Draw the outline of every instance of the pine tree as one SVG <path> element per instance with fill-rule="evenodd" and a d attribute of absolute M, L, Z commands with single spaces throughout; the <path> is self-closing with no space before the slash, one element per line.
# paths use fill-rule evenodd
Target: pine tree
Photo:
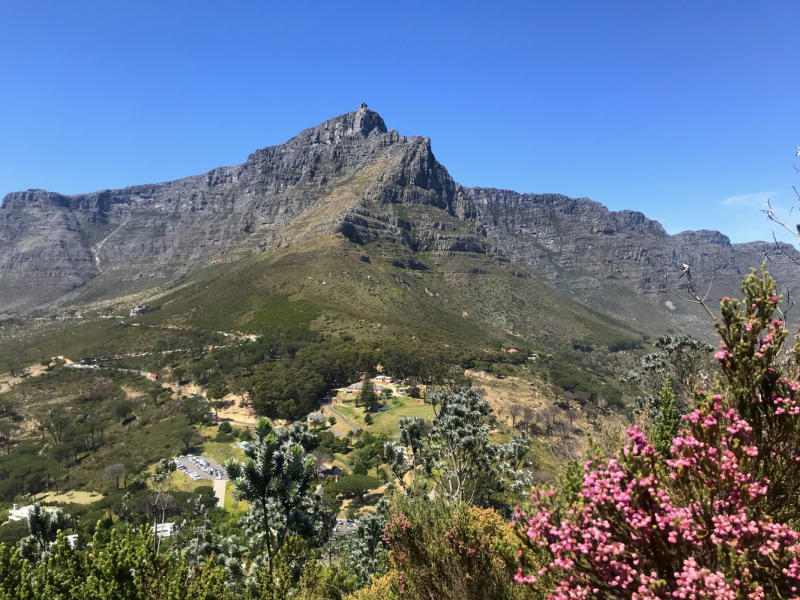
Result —
<path fill-rule="evenodd" d="M 659 410 L 655 425 L 653 439 L 653 447 L 663 456 L 669 456 L 673 440 L 677 435 L 680 428 L 681 421 L 681 417 L 675 406 L 675 397 L 672 391 L 669 375 L 667 375 L 658 400 Z"/>
<path fill-rule="evenodd" d="M 370 378 L 369 373 L 366 373 L 362 382 L 361 397 L 361 402 L 367 411 L 369 411 L 380 405 L 380 399 L 376 396 L 374 384 Z"/>

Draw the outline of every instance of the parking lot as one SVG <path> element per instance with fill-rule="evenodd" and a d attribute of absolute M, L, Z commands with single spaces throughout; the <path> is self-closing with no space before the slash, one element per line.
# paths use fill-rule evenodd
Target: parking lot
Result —
<path fill-rule="evenodd" d="M 229 480 L 223 466 L 204 456 L 188 455 L 182 455 L 174 459 L 177 468 L 184 474 L 194 480 L 206 479 L 207 480 Z"/>
<path fill-rule="evenodd" d="M 350 519 L 342 520 L 344 519 L 337 519 L 337 523 L 332 532 L 335 537 L 355 533 L 356 529 L 356 525 L 354 521 Z"/>

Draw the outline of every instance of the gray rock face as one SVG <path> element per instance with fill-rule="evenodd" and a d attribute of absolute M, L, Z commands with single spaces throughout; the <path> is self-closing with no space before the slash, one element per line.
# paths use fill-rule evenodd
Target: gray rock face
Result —
<path fill-rule="evenodd" d="M 732 245 L 726 236 L 714 231 L 698 231 L 669 236 L 660 224 L 634 211 L 613 212 L 596 202 L 553 194 L 525 194 L 488 188 L 465 188 L 456 183 L 434 156 L 429 138 L 402 136 L 388 129 L 380 116 L 365 106 L 306 130 L 284 144 L 257 150 L 243 164 L 169 182 L 69 196 L 34 189 L 7 195 L 0 206 L 0 313 L 22 311 L 51 302 L 70 303 L 70 292 L 90 283 L 116 294 L 218 262 L 232 261 L 246 253 L 268 250 L 318 235 L 341 235 L 357 243 L 381 240 L 401 244 L 413 251 L 491 253 L 525 266 L 530 273 L 552 285 L 590 301 L 612 286 L 620 286 L 641 297 L 665 294 L 664 275 L 689 262 L 699 278 L 710 278 L 712 271 L 722 287 L 737 284 L 748 267 L 760 265 L 764 252 L 776 254 L 773 245 L 762 242 Z M 800 271 L 795 265 L 775 265 L 773 271 L 787 283 L 797 283 Z M 789 245 L 785 250 L 800 257 Z"/>

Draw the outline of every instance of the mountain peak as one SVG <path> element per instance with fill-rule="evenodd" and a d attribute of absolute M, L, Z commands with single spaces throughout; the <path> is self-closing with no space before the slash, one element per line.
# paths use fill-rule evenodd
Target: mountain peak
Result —
<path fill-rule="evenodd" d="M 367 103 L 362 103 L 359 109 L 346 113 L 325 121 L 319 125 L 305 130 L 287 143 L 293 142 L 319 144 L 330 144 L 349 139 L 366 139 L 374 132 L 382 134 L 388 131 L 385 122 L 378 113 L 368 108 Z"/>

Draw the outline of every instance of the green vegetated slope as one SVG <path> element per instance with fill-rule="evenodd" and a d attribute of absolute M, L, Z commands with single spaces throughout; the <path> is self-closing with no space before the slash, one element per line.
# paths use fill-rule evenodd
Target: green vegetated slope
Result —
<path fill-rule="evenodd" d="M 349 334 L 359 339 L 385 336 L 414 336 L 431 342 L 496 343 L 508 345 L 526 343 L 542 347 L 562 347 L 579 338 L 602 346 L 626 339 L 642 340 L 649 332 L 644 328 L 582 305 L 547 287 L 516 266 L 489 255 L 465 253 L 414 253 L 398 243 L 372 243 L 360 246 L 333 236 L 309 240 L 231 264 L 198 278 L 154 302 L 156 310 L 138 320 L 144 324 L 164 324 L 257 334 L 267 328 L 294 330 L 309 328 L 325 333 Z"/>
<path fill-rule="evenodd" d="M 378 341 L 385 337 L 416 339 L 423 343 L 456 345 L 474 350 L 515 347 L 531 350 L 564 349 L 575 341 L 614 348 L 627 342 L 640 343 L 652 334 L 636 321 L 620 319 L 570 299 L 547 286 L 518 266 L 492 255 L 463 252 L 414 252 L 400 243 L 376 242 L 358 245 L 336 236 L 310 238 L 287 247 L 200 270 L 168 293 L 148 300 L 153 312 L 135 319 L 127 318 L 128 304 L 121 304 L 112 312 L 125 318 L 101 318 L 100 311 L 85 310 L 82 319 L 3 327 L 0 349 L 0 371 L 59 355 L 73 359 L 152 351 L 159 343 L 161 349 L 198 349 L 224 340 L 217 332 L 261 333 L 268 330 L 316 331 Z"/>
<path fill-rule="evenodd" d="M 209 331 L 196 331 L 135 326 L 126 318 L 101 318 L 96 314 L 89 314 L 85 318 L 41 323 L 26 323 L 21 326 L 0 327 L 0 373 L 19 368 L 57 356 L 63 356 L 71 360 L 108 356 L 119 354 L 152 352 L 157 349 L 199 349 L 206 345 L 220 343 L 224 338 L 221 334 Z M 127 306 L 125 311 L 118 311 L 119 315 L 128 313 Z"/>
<path fill-rule="evenodd" d="M 181 412 L 182 401 L 166 393 L 156 397 L 154 383 L 140 375 L 111 370 L 76 369 L 57 365 L 42 374 L 25 378 L 11 390 L 0 394 L 0 406 L 5 418 L 2 440 L 6 454 L 1 459 L 3 475 L 0 479 L 0 501 L 5 502 L 26 494 L 36 495 L 52 487 L 61 488 L 103 490 L 102 471 L 111 464 L 123 464 L 129 473 L 136 473 L 151 463 L 177 454 L 181 446 L 175 432 L 188 424 L 186 416 Z"/>

